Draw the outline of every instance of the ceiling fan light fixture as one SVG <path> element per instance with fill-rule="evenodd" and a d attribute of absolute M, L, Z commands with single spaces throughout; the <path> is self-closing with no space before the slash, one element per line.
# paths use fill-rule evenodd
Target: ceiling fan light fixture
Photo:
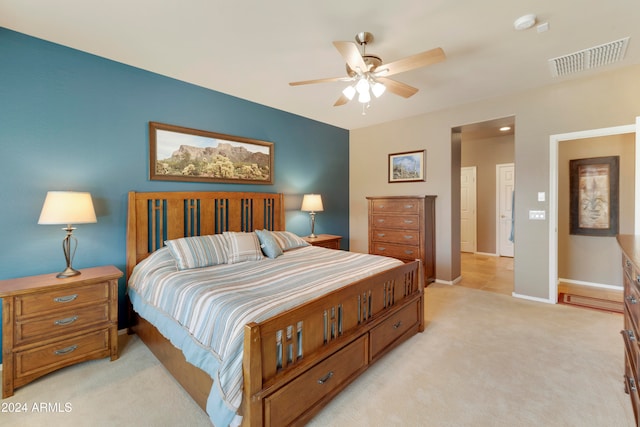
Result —
<path fill-rule="evenodd" d="M 371 89 L 375 97 L 378 98 L 385 92 L 386 88 L 387 87 L 383 84 L 378 82 L 375 82 L 372 87 Z"/>
<path fill-rule="evenodd" d="M 368 80 L 365 78 L 360 78 L 356 84 L 355 88 L 360 95 L 365 94 L 363 93 L 368 93 L 370 86 Z"/>
<path fill-rule="evenodd" d="M 350 100 L 352 100 L 356 92 L 356 89 L 352 86 L 347 86 L 342 92 L 344 96 Z"/>
<path fill-rule="evenodd" d="M 358 97 L 358 101 L 361 103 L 365 104 L 371 101 L 371 97 L 368 91 L 364 91 L 366 92 L 360 92 Z"/>

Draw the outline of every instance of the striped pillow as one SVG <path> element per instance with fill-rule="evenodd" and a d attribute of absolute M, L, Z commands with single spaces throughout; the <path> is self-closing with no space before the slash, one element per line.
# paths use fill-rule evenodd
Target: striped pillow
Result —
<path fill-rule="evenodd" d="M 272 231 L 273 236 L 280 246 L 283 251 L 305 246 L 309 246 L 309 243 L 308 243 L 300 237 L 291 232 L 287 231 Z"/>
<path fill-rule="evenodd" d="M 171 240 L 165 242 L 176 261 L 178 269 L 182 270 L 206 267 L 227 263 L 228 257 L 226 247 L 226 241 L 222 235 L 207 235 L 203 236 L 198 236 L 182 238 Z"/>
<path fill-rule="evenodd" d="M 227 263 L 232 264 L 247 261 L 254 261 L 261 260 L 263 257 L 259 240 L 256 234 L 252 232 L 248 233 L 242 232 L 224 232 L 223 235 L 225 236 L 228 256 Z"/>

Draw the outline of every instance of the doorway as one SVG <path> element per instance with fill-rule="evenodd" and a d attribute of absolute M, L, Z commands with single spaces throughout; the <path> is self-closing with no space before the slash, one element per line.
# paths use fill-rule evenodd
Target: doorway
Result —
<path fill-rule="evenodd" d="M 559 271 L 558 262 L 559 258 L 558 253 L 559 237 L 558 233 L 559 213 L 559 145 L 566 141 L 574 141 L 582 139 L 588 139 L 627 134 L 635 134 L 634 185 L 634 197 L 633 206 L 640 198 L 640 174 L 638 173 L 640 164 L 640 138 L 636 130 L 640 124 L 640 117 L 637 117 L 636 124 L 630 125 L 553 135 L 550 138 L 550 169 L 549 226 L 549 300 L 556 304 L 558 300 L 558 289 Z M 634 209 L 631 230 L 621 230 L 621 233 L 632 234 L 640 229 L 640 209 Z"/>
<path fill-rule="evenodd" d="M 484 122 L 465 125 L 452 129 L 453 133 L 460 139 L 460 257 L 461 276 L 455 283 L 464 286 L 512 295 L 513 290 L 513 248 L 513 242 L 509 240 L 511 235 L 513 193 L 515 176 L 514 160 L 515 156 L 515 117 L 508 117 Z M 505 245 L 502 240 L 510 244 Z"/>

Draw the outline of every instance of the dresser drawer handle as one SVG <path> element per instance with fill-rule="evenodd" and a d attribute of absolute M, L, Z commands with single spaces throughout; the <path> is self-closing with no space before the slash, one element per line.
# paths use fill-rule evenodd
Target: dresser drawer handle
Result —
<path fill-rule="evenodd" d="M 411 204 L 409 204 L 404 206 L 406 207 L 404 208 L 409 209 L 411 209 L 415 206 Z"/>
<path fill-rule="evenodd" d="M 412 250 L 405 250 L 404 252 L 405 254 L 410 255 L 414 253 L 414 251 Z"/>
<path fill-rule="evenodd" d="M 630 341 L 635 341 L 635 336 L 633 331 L 631 330 L 627 330 L 625 331 L 628 336 Z"/>
<path fill-rule="evenodd" d="M 334 372 L 333 371 L 329 371 L 325 376 L 317 380 L 317 383 L 320 384 L 325 384 L 334 374 Z"/>
<path fill-rule="evenodd" d="M 381 251 L 385 251 L 387 249 L 384 247 L 378 247 L 377 250 Z"/>
<path fill-rule="evenodd" d="M 74 300 L 78 297 L 78 294 L 67 295 L 69 296 L 58 297 L 54 298 L 54 301 L 60 303 L 65 303 L 70 302 Z"/>
<path fill-rule="evenodd" d="M 68 354 L 74 351 L 78 348 L 78 345 L 74 345 L 58 350 L 54 351 L 54 354 L 57 355 L 63 355 Z"/>
<path fill-rule="evenodd" d="M 412 220 L 405 219 L 404 222 L 406 224 L 412 224 L 415 222 Z"/>
<path fill-rule="evenodd" d="M 626 260 L 625 261 L 627 267 L 631 267 L 631 263 L 628 259 Z"/>
<path fill-rule="evenodd" d="M 407 240 L 409 240 L 413 239 L 414 236 L 412 235 L 406 235 L 403 237 Z"/>
<path fill-rule="evenodd" d="M 636 385 L 635 384 L 635 380 L 633 378 L 629 377 L 628 377 L 630 388 L 633 392 L 637 391 Z"/>
<path fill-rule="evenodd" d="M 393 325 L 393 328 L 396 329 L 400 328 L 402 324 L 402 321 L 399 321 Z"/>
<path fill-rule="evenodd" d="M 53 323 L 56 325 L 58 325 L 62 326 L 70 324 L 74 322 L 78 319 L 78 316 L 76 315 L 74 316 L 62 319 L 57 320 Z"/>
<path fill-rule="evenodd" d="M 379 223 L 383 223 L 386 221 L 383 219 L 378 219 L 377 222 Z"/>
<path fill-rule="evenodd" d="M 637 299 L 632 295 L 627 296 L 626 298 L 631 304 L 635 304 L 637 303 Z"/>
<path fill-rule="evenodd" d="M 636 277 L 636 281 L 639 285 L 640 284 L 640 275 Z"/>
<path fill-rule="evenodd" d="M 384 237 L 386 233 L 377 233 L 377 236 L 380 237 Z"/>

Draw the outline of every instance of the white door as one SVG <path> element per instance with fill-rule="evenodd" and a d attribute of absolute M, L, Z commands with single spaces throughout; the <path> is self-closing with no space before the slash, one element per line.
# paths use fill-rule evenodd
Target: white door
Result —
<path fill-rule="evenodd" d="M 477 235 L 476 226 L 477 222 L 476 215 L 476 166 L 471 167 L 465 167 L 461 168 L 461 251 L 475 253 L 477 249 L 476 233 Z"/>
<path fill-rule="evenodd" d="M 515 170 L 513 162 L 508 164 L 500 164 L 496 165 L 497 186 L 497 211 L 498 217 L 497 236 L 498 256 L 514 257 L 514 243 L 515 239 L 514 232 L 514 221 L 513 212 L 515 184 Z"/>

